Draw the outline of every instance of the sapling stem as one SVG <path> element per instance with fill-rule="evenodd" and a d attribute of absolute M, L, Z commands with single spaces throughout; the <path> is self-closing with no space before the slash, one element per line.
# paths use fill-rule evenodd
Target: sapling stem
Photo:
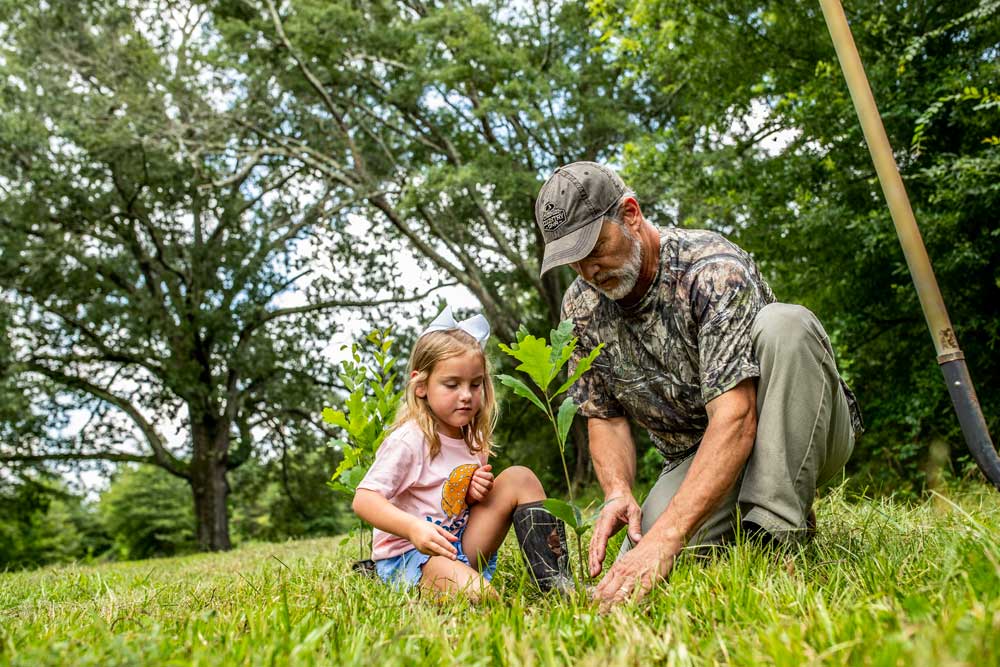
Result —
<path fill-rule="evenodd" d="M 565 455 L 565 441 L 563 440 L 558 428 L 558 420 L 556 419 L 551 407 L 551 399 L 546 391 L 544 394 L 547 415 L 554 429 L 559 447 L 560 457 L 565 479 L 567 484 L 567 489 L 570 504 L 575 507 L 575 500 L 571 480 L 568 472 L 568 468 Z M 585 575 L 585 571 L 583 567 L 583 558 L 582 535 L 578 527 L 573 527 L 578 546 L 578 556 L 580 576 L 576 578 L 578 585 L 582 585 L 582 580 Z"/>
<path fill-rule="evenodd" d="M 599 345 L 587 355 L 577 361 L 575 370 L 571 372 L 566 382 L 551 395 L 548 388 L 570 359 L 578 341 L 572 335 L 572 321 L 566 320 L 550 333 L 550 342 L 531 336 L 523 326 L 517 333 L 517 341 L 509 346 L 500 343 L 501 350 L 522 363 L 516 368 L 525 373 L 532 381 L 537 389 L 533 390 L 521 380 L 509 375 L 498 375 L 501 382 L 512 389 L 515 393 L 532 402 L 546 415 L 554 429 L 570 503 L 556 499 L 550 499 L 548 509 L 570 526 L 576 535 L 578 549 L 579 575 L 574 577 L 579 591 L 583 592 L 584 563 L 583 558 L 583 535 L 593 522 L 594 517 L 585 517 L 577 506 L 565 454 L 566 442 L 571 424 L 578 408 L 577 404 L 568 397 L 558 409 L 558 415 L 553 409 L 552 402 L 555 397 L 566 391 L 588 370 L 604 345 Z"/>

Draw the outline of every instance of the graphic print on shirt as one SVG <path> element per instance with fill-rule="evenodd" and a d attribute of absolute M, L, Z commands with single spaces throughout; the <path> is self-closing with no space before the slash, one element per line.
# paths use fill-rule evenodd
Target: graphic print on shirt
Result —
<path fill-rule="evenodd" d="M 449 518 L 459 517 L 467 508 L 466 496 L 473 474 L 479 465 L 474 464 L 463 464 L 453 469 L 442 488 L 442 498 L 441 505 L 442 509 Z"/>

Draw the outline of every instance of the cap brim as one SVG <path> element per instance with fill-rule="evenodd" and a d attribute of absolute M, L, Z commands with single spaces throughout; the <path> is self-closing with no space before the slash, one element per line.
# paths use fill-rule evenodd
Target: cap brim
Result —
<path fill-rule="evenodd" d="M 600 234 L 603 224 L 603 215 L 589 224 L 547 244 L 545 247 L 540 275 L 544 275 L 548 271 L 553 268 L 578 261 L 590 254 Z"/>

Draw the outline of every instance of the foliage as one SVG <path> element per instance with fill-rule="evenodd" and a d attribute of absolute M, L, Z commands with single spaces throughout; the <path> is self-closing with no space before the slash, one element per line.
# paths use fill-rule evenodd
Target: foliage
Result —
<path fill-rule="evenodd" d="M 331 448 L 315 447 L 311 444 L 292 444 L 276 458 L 263 460 L 256 456 L 230 475 L 233 482 L 230 507 L 234 540 L 241 543 L 250 540 L 271 542 L 310 537 L 338 535 L 348 530 L 352 517 L 342 498 L 331 492 L 327 486 L 330 469 L 336 466 L 341 456 Z"/>
<path fill-rule="evenodd" d="M 69 492 L 58 482 L 34 475 L 26 475 L 12 482 L 0 483 L 0 570 L 21 568 L 91 559 L 108 549 L 109 540 L 93 507 L 80 497 Z"/>
<path fill-rule="evenodd" d="M 0 633 L 3 662 L 15 666 L 135 664 L 264 665 L 478 664 L 555 666 L 560 665 L 911 665 L 919 667 L 997 664 L 1000 659 L 995 620 L 1000 611 L 1000 576 L 995 565 L 1000 557 L 1000 494 L 984 488 L 913 505 L 891 500 L 847 502 L 836 493 L 817 502 L 820 533 L 815 542 L 799 552 L 767 552 L 744 543 L 722 550 L 712 559 L 682 556 L 668 584 L 656 587 L 645 603 L 602 616 L 584 600 L 539 595 L 520 566 L 513 537 L 502 546 L 496 584 L 502 601 L 474 608 L 459 600 L 436 605 L 424 596 L 399 592 L 374 580 L 346 574 L 354 552 L 331 539 L 244 546 L 225 554 L 203 554 L 153 562 L 51 568 L 44 571 L 0 574 L 0 604 L 6 610 Z"/>
<path fill-rule="evenodd" d="M 115 558 L 127 560 L 167 556 L 193 551 L 197 548 L 194 513 L 189 490 L 184 480 L 170 475 L 156 467 L 123 465 L 112 479 L 110 486 L 101 496 L 99 508 L 107 530 L 113 541 L 113 554 Z"/>
<path fill-rule="evenodd" d="M 390 354 L 393 343 L 390 329 L 374 331 L 366 336 L 366 346 L 355 344 L 351 346 L 351 357 L 341 363 L 340 379 L 349 392 L 342 411 L 327 407 L 323 411 L 323 420 L 341 429 L 347 438 L 332 440 L 331 445 L 341 451 L 343 458 L 328 483 L 334 490 L 352 496 L 373 461 L 376 452 L 388 433 L 403 394 L 396 370 L 398 359 Z"/>
<path fill-rule="evenodd" d="M 324 407 L 323 420 L 340 428 L 345 437 L 332 440 L 329 445 L 341 453 L 342 459 L 328 482 L 329 487 L 346 497 L 353 497 L 357 487 L 373 462 L 378 448 L 388 434 L 404 391 L 397 379 L 398 359 L 391 354 L 393 342 L 391 329 L 373 331 L 367 335 L 364 344 L 352 344 L 350 358 L 341 362 L 340 379 L 349 392 L 342 411 Z M 359 531 L 359 552 L 363 559 L 365 550 L 363 533 Z M 360 526 L 366 525 L 359 519 Z"/>
<path fill-rule="evenodd" d="M 222 36 L 218 57 L 239 71 L 241 84 L 233 107 L 249 131 L 233 157 L 259 163 L 264 170 L 271 158 L 302 160 L 318 181 L 347 195 L 371 229 L 354 243 L 361 252 L 357 260 L 371 269 L 361 280 L 382 280 L 388 267 L 390 275 L 405 251 L 474 293 L 499 337 L 509 340 L 522 320 L 557 323 L 566 272 L 554 272 L 544 279 L 538 278 L 541 250 L 531 208 L 542 174 L 568 161 L 614 155 L 608 150 L 626 137 L 643 105 L 620 75 L 620 65 L 587 47 L 598 38 L 581 3 L 557 3 L 534 7 L 491 0 L 425 4 L 394 3 L 381 0 L 296 0 L 284 3 L 256 0 L 249 2 L 220 2 L 212 23 Z M 377 239 L 378 252 L 370 253 L 372 239 Z"/>
<path fill-rule="evenodd" d="M 816 312 L 832 337 L 842 370 L 858 395 L 868 426 L 851 463 L 858 482 L 896 489 L 921 486 L 928 443 L 940 438 L 949 442 L 957 459 L 965 449 L 936 363 L 921 312 L 818 4 L 787 1 L 715 0 L 698 4 L 676 0 L 592 2 L 596 18 L 606 27 L 604 47 L 622 61 L 639 86 L 670 97 L 661 130 L 632 138 L 624 147 L 627 177 L 639 194 L 644 210 L 655 222 L 712 228 L 728 235 L 754 254 L 780 300 L 803 303 Z M 994 139 L 998 122 L 1000 3 L 969 0 L 945 3 L 922 0 L 903 3 L 853 3 L 847 6 L 848 17 L 950 313 L 992 430 L 997 432 L 1000 396 L 988 389 L 1000 382 L 1000 253 L 996 212 L 1000 199 L 1000 149 Z"/>
<path fill-rule="evenodd" d="M 0 486 L 0 572 L 73 561 L 128 560 L 181 553 L 193 549 L 194 524 L 190 493 L 183 481 L 170 476 L 154 466 L 144 466 L 140 471 L 125 465 L 95 503 L 69 491 L 56 479 L 30 474 Z M 293 450 L 288 458 L 263 461 L 254 458 L 233 473 L 234 491 L 229 497 L 234 539 L 237 543 L 253 540 L 278 541 L 309 536 L 341 534 L 350 526 L 343 502 L 327 490 L 328 471 L 337 457 L 330 449 L 309 449 L 305 451 Z"/>
<path fill-rule="evenodd" d="M 580 358 L 566 380 L 550 393 L 549 388 L 572 357 L 578 341 L 572 334 L 572 320 L 565 320 L 549 333 L 551 344 L 532 335 L 522 326 L 517 333 L 517 340 L 510 345 L 498 344 L 501 350 L 521 363 L 515 369 L 526 374 L 537 388 L 537 392 L 520 380 L 507 374 L 498 374 L 498 379 L 518 395 L 529 400 L 546 415 L 554 430 L 570 499 L 569 503 L 553 498 L 546 499 L 543 504 L 546 509 L 567 524 L 575 533 L 579 547 L 580 573 L 585 572 L 582 560 L 582 538 L 599 516 L 599 510 L 587 515 L 574 503 L 573 490 L 565 455 L 568 434 L 579 407 L 568 394 L 557 409 L 553 411 L 553 401 L 572 386 L 588 370 L 605 345 L 600 344 L 585 357 Z"/>
<path fill-rule="evenodd" d="M 241 128 L 219 111 L 234 82 L 224 81 L 207 54 L 212 42 L 203 6 L 167 3 L 159 13 L 146 3 L 99 0 L 81 3 L 60 0 L 46 3 L 0 2 L 0 72 L 7 83 L 0 98 L 0 318 L 5 326 L 0 343 L 0 399 L 16 418 L 0 426 L 0 462 L 20 466 L 56 460 L 83 466 L 98 461 L 150 463 L 188 481 L 195 502 L 199 544 L 209 550 L 229 547 L 227 475 L 255 453 L 266 459 L 295 445 L 299 451 L 321 448 L 327 434 L 313 409 L 333 385 L 323 354 L 335 309 L 370 308 L 408 296 L 390 288 L 371 299 L 353 290 L 351 262 L 338 261 L 338 214 L 344 203 L 333 190 L 314 196 L 312 175 L 290 160 L 269 156 L 266 170 L 226 157 L 227 147 L 238 143 Z M 85 416 L 81 430 L 68 430 L 72 414 Z"/>

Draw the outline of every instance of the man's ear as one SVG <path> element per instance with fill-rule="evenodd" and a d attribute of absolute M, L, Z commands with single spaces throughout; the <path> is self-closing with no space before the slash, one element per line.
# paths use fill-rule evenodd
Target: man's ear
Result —
<path fill-rule="evenodd" d="M 637 231 L 643 219 L 642 213 L 637 200 L 633 197 L 627 197 L 622 203 L 620 209 L 620 216 L 625 225 L 633 232 Z"/>

